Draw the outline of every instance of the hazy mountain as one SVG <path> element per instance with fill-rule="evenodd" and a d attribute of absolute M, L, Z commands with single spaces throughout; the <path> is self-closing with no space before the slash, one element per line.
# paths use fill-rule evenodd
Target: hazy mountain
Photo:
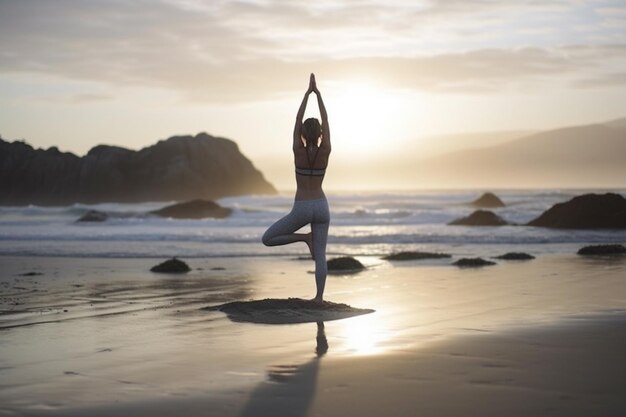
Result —
<path fill-rule="evenodd" d="M 156 144 L 136 151 L 114 146 L 100 145 L 93 148 L 83 157 L 61 152 L 55 147 L 46 150 L 34 148 L 23 142 L 8 142 L 0 140 L 0 204 L 17 205 L 32 204 L 49 205 L 76 203 L 163 201 L 194 199 L 198 198 L 211 199 L 235 195 L 276 193 L 275 189 L 240 151 L 235 143 L 227 139 L 212 137 L 204 132 L 194 136 L 179 136 L 160 141 Z"/>
<path fill-rule="evenodd" d="M 354 157 L 354 155 L 336 150 L 332 153 L 329 174 L 324 185 L 329 189 L 333 188 L 345 190 L 362 189 L 381 189 L 398 187 L 403 188 L 414 188 L 404 183 L 408 180 L 405 172 L 411 170 L 416 160 L 438 156 L 448 153 L 454 150 L 465 149 L 472 147 L 485 147 L 508 142 L 533 133 L 532 130 L 516 131 L 493 131 L 436 135 L 418 138 L 405 144 L 402 148 L 394 148 L 382 149 L 374 155 Z M 290 146 L 267 155 L 262 155 L 254 159 L 255 163 L 263 168 L 263 172 L 281 189 L 290 189 L 295 187 L 295 181 L 293 177 L 293 162 Z M 341 142 L 342 137 L 335 137 L 335 143 Z"/>
<path fill-rule="evenodd" d="M 626 117 L 624 118 L 622 118 L 613 120 L 603 123 L 606 126 L 616 128 L 626 128 Z"/>
<path fill-rule="evenodd" d="M 478 149 L 468 149 L 450 153 L 440 156 L 417 161 L 406 167 L 408 176 L 417 180 L 416 187 L 426 186 L 430 183 L 445 187 L 622 187 L 626 185 L 626 129 L 616 127 L 618 120 L 607 124 L 600 124 L 562 128 L 533 134 L 508 142 L 494 146 Z"/>
<path fill-rule="evenodd" d="M 460 133 L 430 136 L 417 139 L 407 146 L 411 151 L 419 155 L 423 158 L 434 156 L 469 148 L 479 148 L 493 146 L 512 141 L 535 133 L 535 131 L 529 130 L 518 130 L 514 131 L 492 131 L 465 133 Z"/>

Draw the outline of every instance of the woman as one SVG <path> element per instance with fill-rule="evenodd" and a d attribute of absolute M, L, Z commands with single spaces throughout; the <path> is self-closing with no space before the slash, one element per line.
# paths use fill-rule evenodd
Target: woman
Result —
<path fill-rule="evenodd" d="M 315 275 L 317 291 L 314 301 L 322 302 L 327 272 L 326 255 L 326 247 L 330 217 L 328 204 L 322 188 L 322 184 L 331 151 L 330 134 L 326 110 L 320 93 L 317 88 L 314 74 L 311 73 L 309 87 L 298 110 L 293 137 L 293 148 L 297 189 L 294 204 L 290 213 L 273 224 L 265 233 L 262 240 L 266 246 L 284 245 L 296 242 L 303 242 L 307 244 L 312 257 L 315 261 Z M 315 93 L 317 100 L 322 121 L 321 125 L 317 118 L 310 118 L 302 122 L 306 107 L 308 98 L 311 93 Z M 294 233 L 306 224 L 311 224 L 311 233 Z"/>

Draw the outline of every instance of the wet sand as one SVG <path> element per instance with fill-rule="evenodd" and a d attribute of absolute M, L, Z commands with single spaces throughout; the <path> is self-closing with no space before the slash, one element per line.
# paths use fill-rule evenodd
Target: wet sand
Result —
<path fill-rule="evenodd" d="M 379 415 L 622 415 L 626 410 L 622 386 L 626 368 L 623 353 L 626 347 L 626 260 L 586 259 L 572 255 L 551 255 L 528 262 L 501 262 L 493 267 L 463 271 L 444 262 L 391 263 L 372 258 L 361 259 L 370 267 L 358 275 L 329 277 L 327 299 L 377 310 L 372 314 L 323 324 L 267 325 L 231 322 L 223 313 L 202 311 L 202 307 L 237 300 L 276 297 L 310 297 L 315 285 L 305 263 L 288 258 L 226 259 L 189 259 L 193 271 L 186 276 L 157 275 L 146 272 L 157 260 L 135 259 L 2 258 L 0 334 L 0 415 L 115 415 L 290 416 Z M 44 275 L 18 276 L 26 272 L 40 272 Z"/>
<path fill-rule="evenodd" d="M 222 416 L 382 416 L 386 415 L 403 416 L 456 416 L 469 415 L 492 416 L 622 416 L 626 409 L 623 384 L 626 371 L 626 314 L 622 313 L 571 318 L 554 325 L 505 331 L 500 334 L 463 336 L 411 352 L 384 356 L 335 359 L 316 358 L 297 366 L 274 367 L 268 371 L 267 380 L 257 385 L 250 393 L 234 392 L 210 396 L 150 401 L 66 410 L 62 412 L 36 412 L 28 415 L 81 416 L 171 416 L 175 415 Z"/>

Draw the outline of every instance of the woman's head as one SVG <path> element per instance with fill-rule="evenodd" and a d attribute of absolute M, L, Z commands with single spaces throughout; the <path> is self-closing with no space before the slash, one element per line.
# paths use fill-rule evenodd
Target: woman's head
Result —
<path fill-rule="evenodd" d="M 309 118 L 304 121 L 301 131 L 302 136 L 305 140 L 307 145 L 312 144 L 316 146 L 321 135 L 322 134 L 321 127 L 319 120 L 315 118 Z"/>

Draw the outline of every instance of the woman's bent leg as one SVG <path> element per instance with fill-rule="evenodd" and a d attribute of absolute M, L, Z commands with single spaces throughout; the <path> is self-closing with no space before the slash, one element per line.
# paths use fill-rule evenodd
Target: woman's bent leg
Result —
<path fill-rule="evenodd" d="M 267 229 L 262 238 L 263 245 L 272 246 L 284 245 L 300 241 L 307 241 L 308 237 L 308 234 L 304 234 L 294 233 L 299 229 L 310 222 L 310 216 L 305 215 L 308 214 L 302 210 L 298 210 L 294 204 L 294 207 L 290 213 L 280 219 Z"/>

